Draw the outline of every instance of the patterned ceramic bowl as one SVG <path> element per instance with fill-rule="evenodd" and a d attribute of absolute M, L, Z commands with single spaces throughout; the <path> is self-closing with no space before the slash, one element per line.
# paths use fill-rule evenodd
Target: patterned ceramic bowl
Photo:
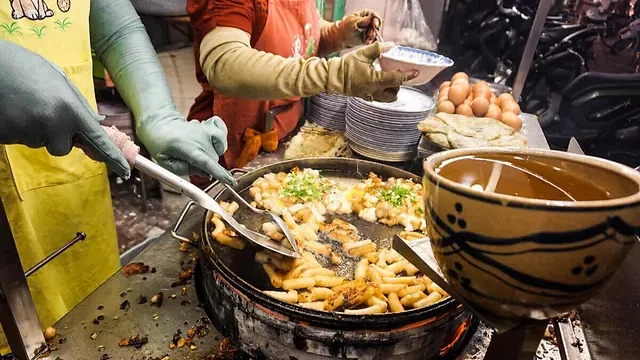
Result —
<path fill-rule="evenodd" d="M 401 46 L 395 46 L 389 51 L 382 54 L 378 61 L 382 70 L 387 71 L 394 71 L 398 70 L 407 71 L 418 70 L 420 73 L 418 77 L 409 81 L 405 82 L 405 85 L 415 86 L 424 84 L 430 81 L 444 69 L 453 65 L 453 60 L 441 55 L 424 50 L 417 49 Z"/>
<path fill-rule="evenodd" d="M 591 298 L 616 271 L 635 242 L 640 231 L 640 173 L 628 167 L 602 159 L 562 152 L 527 149 L 461 149 L 434 154 L 424 162 L 425 205 L 429 236 L 440 267 L 455 290 L 470 303 L 498 317 L 514 319 L 547 319 L 563 314 Z"/>

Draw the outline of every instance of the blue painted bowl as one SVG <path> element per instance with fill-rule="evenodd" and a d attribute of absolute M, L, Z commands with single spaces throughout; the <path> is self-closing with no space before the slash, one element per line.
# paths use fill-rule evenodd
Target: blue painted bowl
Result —
<path fill-rule="evenodd" d="M 438 54 L 424 50 L 401 46 L 395 46 L 390 51 L 383 53 L 379 59 L 381 69 L 385 71 L 394 71 L 399 70 L 407 72 L 408 71 L 418 70 L 420 73 L 418 77 L 409 81 L 405 82 L 405 85 L 415 86 L 424 84 L 430 81 L 444 69 L 453 65 L 453 60 Z"/>
<path fill-rule="evenodd" d="M 432 155 L 424 163 L 425 176 L 423 181 L 428 232 L 439 266 L 457 293 L 472 304 L 498 317 L 513 319 L 549 319 L 563 314 L 577 307 L 595 295 L 614 274 L 638 239 L 640 231 L 640 173 L 628 167 L 602 159 L 562 152 L 528 149 L 491 149 L 478 148 L 447 151 Z M 494 176 L 495 192 L 485 192 L 496 172 L 500 177 Z M 523 176 L 518 167 L 539 177 Z M 548 182 L 555 185 L 553 192 L 547 186 Z M 497 160 L 503 165 L 494 165 Z"/>

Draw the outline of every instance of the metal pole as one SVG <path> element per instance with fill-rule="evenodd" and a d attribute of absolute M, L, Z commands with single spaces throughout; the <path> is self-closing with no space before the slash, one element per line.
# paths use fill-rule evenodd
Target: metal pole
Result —
<path fill-rule="evenodd" d="M 39 270 L 51 261 L 67 250 L 78 242 L 86 239 L 86 234 L 83 232 L 78 232 L 74 238 L 68 243 L 41 261 L 25 272 L 25 277 L 29 277 L 34 273 Z"/>
<path fill-rule="evenodd" d="M 553 0 L 541 0 L 538 7 L 527 43 L 514 82 L 512 94 L 517 101 L 520 97 L 529 72 L 532 62 L 545 22 L 548 13 L 553 5 Z"/>
<path fill-rule="evenodd" d="M 46 348 L 46 343 L 41 329 L 34 302 L 31 296 L 15 243 L 3 205 L 0 198 L 0 321 L 14 357 L 19 360 L 29 360 L 36 359 Z"/>

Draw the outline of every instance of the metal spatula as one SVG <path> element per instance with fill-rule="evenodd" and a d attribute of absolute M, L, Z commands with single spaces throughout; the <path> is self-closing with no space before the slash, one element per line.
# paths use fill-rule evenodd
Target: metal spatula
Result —
<path fill-rule="evenodd" d="M 428 237 L 418 240 L 410 241 L 406 241 L 396 235 L 393 240 L 393 248 L 401 255 L 420 270 L 420 272 L 427 276 L 466 308 L 470 311 L 486 324 L 501 333 L 511 330 L 522 324 L 512 320 L 495 317 L 473 306 L 455 291 L 445 278 L 437 263 Z"/>

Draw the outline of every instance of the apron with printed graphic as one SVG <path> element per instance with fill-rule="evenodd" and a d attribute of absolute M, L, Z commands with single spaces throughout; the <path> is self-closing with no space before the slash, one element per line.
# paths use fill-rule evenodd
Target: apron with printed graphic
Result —
<path fill-rule="evenodd" d="M 0 146 L 0 196 L 12 230 L 23 267 L 29 268 L 71 240 L 78 231 L 85 231 L 88 239 L 75 245 L 29 278 L 29 284 L 43 328 L 52 325 L 111 276 L 119 267 L 119 254 L 108 181 L 105 166 L 86 157 L 81 150 L 75 149 L 66 157 L 53 157 L 43 149 L 33 149 L 20 145 Z M 41 55 L 61 67 L 95 109 L 96 105 L 93 85 L 89 25 L 90 1 L 66 0 L 1 0 L 0 5 L 0 40 L 10 41 Z M 3 354 L 7 352 L 6 340 L 2 332 L 0 346 Z M 57 90 L 42 88 L 44 92 Z M 21 81 L 18 73 L 15 81 Z"/>
<path fill-rule="evenodd" d="M 255 45 L 254 49 L 289 58 L 296 57 L 308 58 L 316 55 L 320 37 L 320 28 L 318 12 L 314 0 L 269 0 L 267 21 L 261 35 Z M 285 110 L 275 116 L 274 127 L 280 140 L 294 130 L 303 114 L 303 104 L 300 98 L 273 101 L 262 101 L 250 100 L 224 95 L 214 90 L 213 113 L 223 119 L 229 131 L 228 136 L 228 149 L 224 155 L 225 164 L 229 169 L 234 166 L 243 146 L 243 134 L 247 128 L 252 128 L 261 132 L 264 130 L 265 117 L 268 110 L 278 107 L 287 106 Z"/>

